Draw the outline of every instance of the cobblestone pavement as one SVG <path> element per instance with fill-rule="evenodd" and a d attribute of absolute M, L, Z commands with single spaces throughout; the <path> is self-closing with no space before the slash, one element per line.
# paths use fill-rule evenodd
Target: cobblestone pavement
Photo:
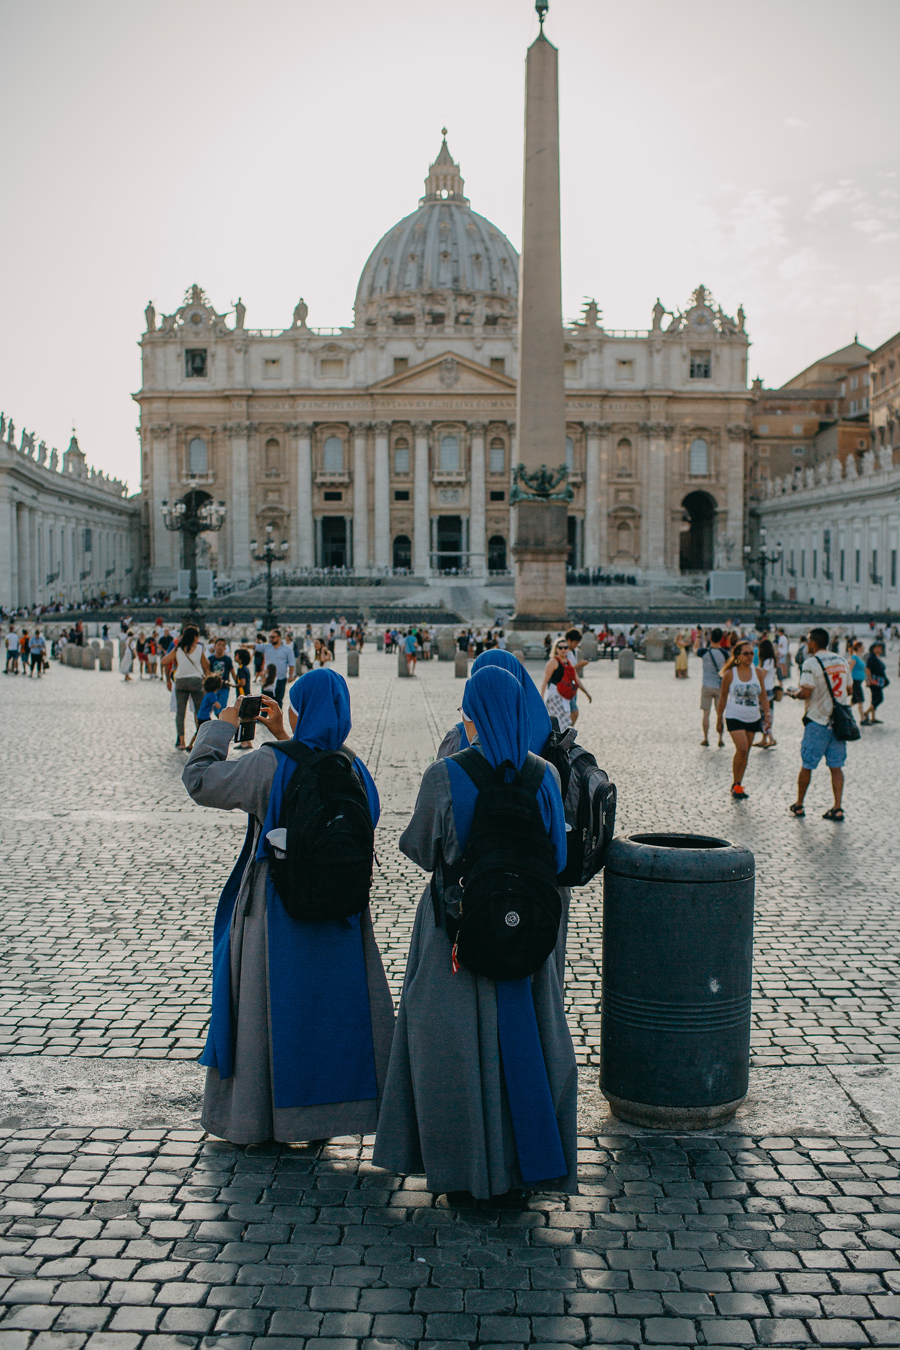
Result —
<path fill-rule="evenodd" d="M 371 1167 L 368 1140 L 333 1141 L 326 1149 L 232 1148 L 189 1130 L 16 1129 L 20 1120 L 0 1121 L 0 1291 L 0 1350 L 167 1350 L 171 1347 L 327 1346 L 329 1350 L 380 1350 L 416 1342 L 433 1350 L 503 1344 L 900 1345 L 900 1137 L 878 1135 L 861 1115 L 857 1137 L 719 1134 L 681 1139 L 625 1133 L 584 1138 L 579 1197 L 536 1197 L 523 1210 L 450 1210 L 415 1178 L 393 1178 Z M 0 1054 L 192 1061 L 200 1049 L 207 1012 L 211 913 L 242 836 L 241 820 L 192 806 L 183 791 L 168 698 L 158 683 L 123 685 L 116 675 L 54 667 L 45 682 L 8 678 L 2 685 L 17 734 L 6 747 L 0 842 L 7 885 L 0 939 Z M 829 800 L 824 769 L 815 774 L 804 822 L 788 815 L 798 765 L 799 709 L 782 702 L 776 712 L 777 751 L 753 751 L 743 805 L 728 797 L 730 752 L 700 747 L 698 662 L 686 683 L 673 680 L 671 666 L 639 665 L 632 683 L 604 663 L 587 674 L 596 701 L 581 714 L 580 735 L 620 785 L 620 830 L 677 829 L 719 833 L 753 848 L 758 864 L 754 1055 L 762 1073 L 851 1073 L 893 1075 L 900 1062 L 898 983 L 900 936 L 894 906 L 900 863 L 894 850 L 897 720 L 888 691 L 884 723 L 851 748 L 844 826 L 819 819 Z M 365 651 L 360 681 L 353 681 L 354 744 L 376 774 L 384 805 L 374 911 L 392 987 L 399 990 L 411 921 L 424 876 L 395 850 L 422 771 L 456 712 L 463 686 L 446 664 L 420 665 L 416 680 L 398 681 L 395 659 Z M 567 998 L 586 1089 L 594 1086 L 599 1044 L 599 890 L 576 892 L 570 932 Z"/>

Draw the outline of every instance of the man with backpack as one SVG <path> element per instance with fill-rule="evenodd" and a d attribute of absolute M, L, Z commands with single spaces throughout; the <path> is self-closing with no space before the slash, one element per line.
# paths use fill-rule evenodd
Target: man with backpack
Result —
<path fill-rule="evenodd" d="M 805 643 L 807 655 L 801 669 L 799 689 L 787 691 L 791 697 L 805 701 L 804 731 L 801 747 L 801 769 L 798 777 L 797 800 L 788 807 L 793 815 L 800 818 L 805 816 L 804 801 L 813 771 L 824 758 L 831 775 L 834 805 L 824 813 L 823 819 L 843 823 L 842 795 L 844 782 L 843 767 L 846 761 L 846 739 L 860 737 L 852 712 L 849 697 L 852 685 L 849 666 L 844 656 L 829 651 L 829 636 L 825 629 L 818 627 L 810 631 Z M 855 737 L 845 736 L 843 725 L 847 718 L 854 727 Z"/>
<path fill-rule="evenodd" d="M 490 666 L 473 674 L 464 689 L 463 714 L 468 751 L 433 763 L 425 772 L 412 820 L 400 840 L 401 851 L 433 875 L 418 905 L 373 1156 L 374 1164 L 402 1173 L 425 1173 L 428 1189 L 461 1201 L 465 1195 L 486 1198 L 525 1187 L 577 1190 L 576 1153 L 577 1068 L 563 1004 L 560 951 L 564 953 L 565 927 L 556 876 L 567 861 L 563 809 L 555 769 L 528 751 L 531 730 L 525 691 L 510 672 Z"/>
<path fill-rule="evenodd" d="M 703 739 L 700 745 L 709 747 L 709 724 L 711 707 L 718 704 L 721 682 L 722 670 L 729 658 L 728 637 L 717 627 L 711 631 L 707 645 L 698 648 L 697 654 L 702 657 L 702 682 L 700 700 L 702 715 Z M 718 743 L 720 749 L 724 744 L 723 736 L 719 734 Z"/>

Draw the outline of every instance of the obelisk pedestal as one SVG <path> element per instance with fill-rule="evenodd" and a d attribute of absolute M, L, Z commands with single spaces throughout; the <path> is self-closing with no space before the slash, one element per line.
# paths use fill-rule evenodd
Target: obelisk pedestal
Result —
<path fill-rule="evenodd" d="M 519 460 L 513 494 L 516 611 L 510 626 L 521 629 L 558 626 L 566 620 L 565 568 L 568 551 L 566 498 L 572 496 L 565 481 L 565 429 L 566 423 L 561 288 L 558 98 L 558 52 L 541 32 L 527 53 L 526 68 L 523 236 L 519 279 L 517 425 Z M 562 493 L 533 478 L 544 468 L 561 477 Z"/>

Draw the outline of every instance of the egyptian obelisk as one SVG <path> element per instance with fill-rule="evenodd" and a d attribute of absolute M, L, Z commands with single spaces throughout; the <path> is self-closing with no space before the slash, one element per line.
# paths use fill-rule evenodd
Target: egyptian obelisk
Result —
<path fill-rule="evenodd" d="M 565 463 L 565 398 L 561 287 L 558 89 L 558 51 L 542 33 L 547 4 L 537 1 L 542 30 L 526 55 L 523 233 L 519 282 L 517 424 L 518 460 L 526 476 L 519 470 L 514 489 L 515 628 L 540 628 L 562 624 L 566 616 L 565 572 L 568 549 L 567 514 L 565 477 L 555 485 L 533 478 L 537 470 L 560 471 Z"/>

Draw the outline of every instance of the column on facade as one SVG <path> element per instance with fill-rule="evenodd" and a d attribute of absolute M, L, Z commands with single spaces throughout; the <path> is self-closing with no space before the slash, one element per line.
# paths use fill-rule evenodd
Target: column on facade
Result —
<path fill-rule="evenodd" d="M 427 577 L 430 572 L 430 516 L 429 507 L 430 495 L 429 472 L 429 425 L 420 421 L 414 425 L 414 540 L 413 569 L 416 576 Z"/>
<path fill-rule="evenodd" d="M 304 423 L 290 423 L 286 429 L 289 436 L 296 439 L 294 456 L 296 465 L 296 503 L 294 537 L 296 566 L 302 569 L 311 568 L 315 565 L 315 540 L 313 522 L 312 487 L 312 425 Z"/>
<path fill-rule="evenodd" d="M 360 422 L 352 427 L 353 442 L 353 567 L 355 572 L 360 573 L 368 571 L 370 566 L 368 530 L 368 472 L 367 441 L 368 423 Z"/>
<path fill-rule="evenodd" d="M 231 438 L 231 500 L 229 514 L 231 518 L 231 568 L 234 579 L 247 579 L 251 576 L 250 553 L 250 517 L 251 509 L 249 475 L 249 439 L 252 425 L 247 422 L 235 422 L 227 428 Z"/>
<path fill-rule="evenodd" d="M 518 447 L 515 421 L 508 424 L 510 464 L 510 487 L 512 487 L 513 475 L 518 464 Z M 507 566 L 512 570 L 512 559 L 511 550 L 515 542 L 515 525 L 516 513 L 514 505 L 510 505 L 509 512 L 508 538 L 507 549 Z"/>
<path fill-rule="evenodd" d="M 483 577 L 487 571 L 486 544 L 485 496 L 485 427 L 482 422 L 469 423 L 470 453 L 471 458 L 470 481 L 469 560 L 469 565 L 474 576 Z"/>
<path fill-rule="evenodd" d="M 165 527 L 162 511 L 162 502 L 173 498 L 169 482 L 169 439 L 171 428 L 169 424 L 154 424 L 149 427 L 151 478 L 150 517 L 151 551 L 151 579 L 154 587 L 171 583 L 175 579 L 172 575 L 173 561 L 173 537 Z M 70 585 L 78 579 L 71 576 L 71 567 L 67 567 L 67 581 Z"/>
<path fill-rule="evenodd" d="M 649 423 L 641 428 L 648 437 L 647 469 L 645 495 L 646 505 L 643 555 L 649 572 L 662 577 L 666 572 L 666 526 L 667 444 L 672 428 L 660 423 Z"/>
<path fill-rule="evenodd" d="M 377 570 L 387 569 L 391 566 L 390 531 L 390 496 L 389 449 L 390 423 L 383 421 L 375 423 L 374 498 L 374 565 Z"/>
<path fill-rule="evenodd" d="M 7 487 L 0 488 L 0 602 L 6 609 L 15 607 L 18 591 L 18 542 L 16 504 Z"/>
<path fill-rule="evenodd" d="M 728 517 L 725 537 L 727 566 L 740 570 L 743 564 L 744 512 L 745 430 L 741 424 L 727 427 L 727 444 L 725 469 L 726 485 L 726 498 Z"/>
<path fill-rule="evenodd" d="M 588 423 L 585 428 L 586 441 L 584 542 L 584 566 L 591 570 L 601 567 L 600 527 L 601 505 L 600 499 L 601 489 L 600 462 L 600 423 Z"/>

